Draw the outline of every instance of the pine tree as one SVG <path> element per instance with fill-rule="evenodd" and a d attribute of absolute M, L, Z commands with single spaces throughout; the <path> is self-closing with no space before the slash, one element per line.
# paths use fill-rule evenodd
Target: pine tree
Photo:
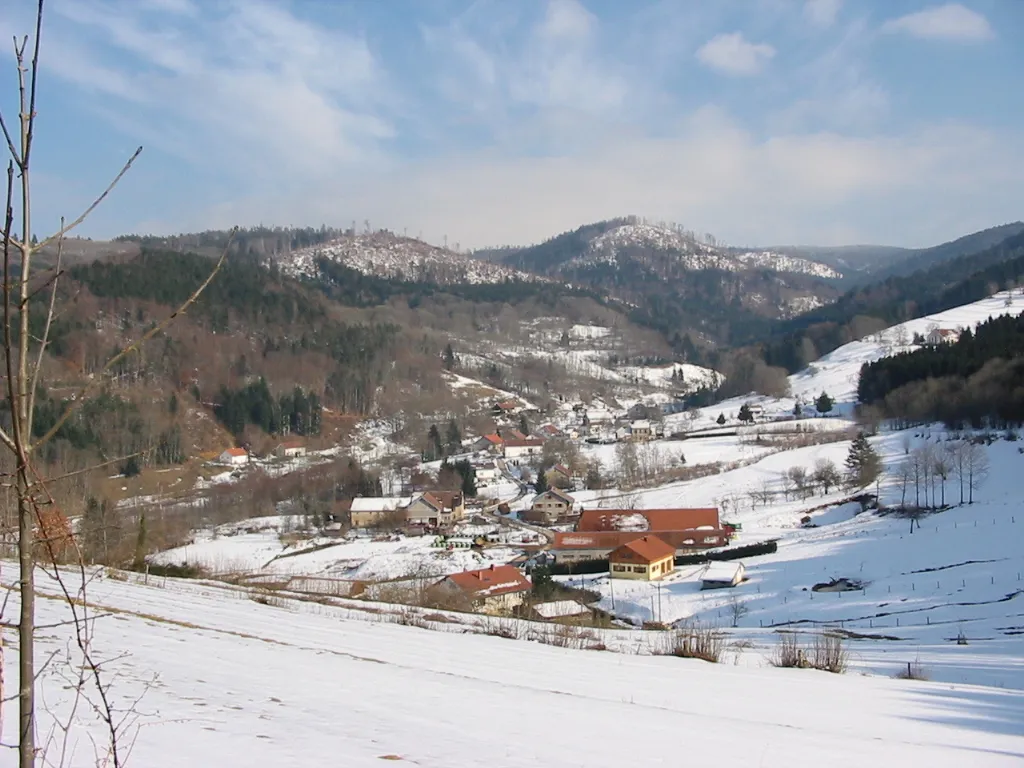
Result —
<path fill-rule="evenodd" d="M 444 455 L 443 443 L 438 429 L 436 424 L 430 427 L 428 431 L 427 442 L 427 447 L 425 457 L 426 461 L 433 461 L 439 459 Z"/>
<path fill-rule="evenodd" d="M 526 435 L 530 435 L 530 430 L 528 422 L 525 414 L 521 414 L 519 421 L 519 431 Z"/>
<path fill-rule="evenodd" d="M 832 411 L 834 402 L 827 393 L 823 391 L 816 401 L 816 409 L 818 413 L 823 415 Z"/>
<path fill-rule="evenodd" d="M 716 419 L 716 423 L 719 425 L 724 425 L 726 422 L 726 418 L 724 412 L 719 414 L 718 418 Z"/>
<path fill-rule="evenodd" d="M 453 419 L 448 422 L 446 437 L 445 441 L 447 454 L 450 455 L 461 452 L 462 446 L 462 440 L 460 432 L 456 423 Z"/>
<path fill-rule="evenodd" d="M 740 409 L 738 415 L 738 419 L 742 422 L 753 422 L 754 416 L 748 404 L 743 404 Z"/>
<path fill-rule="evenodd" d="M 450 343 L 448 343 L 445 348 L 443 354 L 443 365 L 445 370 L 452 371 L 457 366 L 457 361 L 452 347 Z"/>
<path fill-rule="evenodd" d="M 796 417 L 800 417 L 802 414 L 802 405 L 798 402 L 796 402 L 793 411 L 793 415 Z"/>
<path fill-rule="evenodd" d="M 545 468 L 542 466 L 538 471 L 534 483 L 534 487 L 538 495 L 548 490 L 549 486 L 547 480 Z"/>
<path fill-rule="evenodd" d="M 881 462 L 877 453 L 870 444 L 863 432 L 859 432 L 857 436 L 852 443 L 845 463 L 849 483 L 852 487 L 859 488 L 866 487 L 875 481 L 881 473 Z"/>

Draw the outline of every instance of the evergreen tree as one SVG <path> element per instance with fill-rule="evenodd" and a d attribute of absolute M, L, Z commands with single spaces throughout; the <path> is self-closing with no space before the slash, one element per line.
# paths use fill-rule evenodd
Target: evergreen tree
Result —
<path fill-rule="evenodd" d="M 175 415 L 178 410 L 178 399 L 176 393 L 172 392 L 168 400 L 168 410 L 170 414 Z"/>
<path fill-rule="evenodd" d="M 537 494 L 543 493 L 549 489 L 546 473 L 546 468 L 542 465 L 538 470 L 533 484 Z"/>
<path fill-rule="evenodd" d="M 443 442 L 436 424 L 429 427 L 427 438 L 427 446 L 424 457 L 428 461 L 434 461 L 444 456 Z"/>
<path fill-rule="evenodd" d="M 519 431 L 528 436 L 530 433 L 530 428 L 525 414 L 521 414 L 519 420 Z"/>
<path fill-rule="evenodd" d="M 724 425 L 726 422 L 726 418 L 724 412 L 721 412 L 716 420 L 717 425 Z"/>
<path fill-rule="evenodd" d="M 456 422 L 453 419 L 448 422 L 445 444 L 447 455 L 451 455 L 460 453 L 462 449 L 462 438 Z"/>
<path fill-rule="evenodd" d="M 796 417 L 800 417 L 802 414 L 802 407 L 800 403 L 796 401 L 793 411 L 793 415 Z"/>
<path fill-rule="evenodd" d="M 457 366 L 457 361 L 452 347 L 450 343 L 448 343 L 444 350 L 442 359 L 445 370 L 452 371 Z"/>
<path fill-rule="evenodd" d="M 832 398 L 824 391 L 822 392 L 816 401 L 816 409 L 818 413 L 823 415 L 832 411 L 834 402 Z"/>
<path fill-rule="evenodd" d="M 868 486 L 876 480 L 882 471 L 881 462 L 877 453 L 869 443 L 867 438 L 863 432 L 859 432 L 857 436 L 852 443 L 845 463 L 849 485 L 855 488 L 860 488 Z"/>
<path fill-rule="evenodd" d="M 743 404 L 740 409 L 738 415 L 738 419 L 742 422 L 748 423 L 754 421 L 754 416 L 748 404 Z"/>
<path fill-rule="evenodd" d="M 476 477 L 476 470 L 468 460 L 464 459 L 455 462 L 452 466 L 461 476 L 461 491 L 465 497 L 473 497 L 477 495 Z"/>

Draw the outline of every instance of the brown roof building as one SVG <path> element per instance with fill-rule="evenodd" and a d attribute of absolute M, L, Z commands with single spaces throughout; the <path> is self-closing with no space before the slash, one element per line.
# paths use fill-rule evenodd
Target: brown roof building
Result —
<path fill-rule="evenodd" d="M 646 580 L 657 580 L 663 578 L 674 570 L 675 547 L 667 543 L 655 535 L 646 535 L 626 542 L 610 552 L 608 556 L 611 577 Z"/>
<path fill-rule="evenodd" d="M 580 532 L 623 531 L 646 531 L 655 532 L 692 530 L 702 528 L 720 529 L 719 512 L 718 508 L 675 508 L 670 509 L 615 510 L 611 509 L 592 509 L 583 511 L 575 529 Z"/>
<path fill-rule="evenodd" d="M 453 574 L 442 580 L 438 585 L 442 588 L 457 591 L 473 600 L 474 604 L 490 613 L 504 613 L 523 603 L 525 595 L 532 590 L 532 583 L 512 565 L 491 565 L 489 568 Z"/>

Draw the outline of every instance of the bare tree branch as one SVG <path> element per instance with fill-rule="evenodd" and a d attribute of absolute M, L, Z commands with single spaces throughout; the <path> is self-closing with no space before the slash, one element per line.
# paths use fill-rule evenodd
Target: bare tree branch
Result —
<path fill-rule="evenodd" d="M 57 250 L 56 273 L 53 279 L 49 304 L 43 333 L 41 339 L 37 359 L 33 370 L 29 392 L 27 433 L 31 436 L 34 418 L 34 414 L 39 377 L 53 319 L 59 277 L 62 260 L 64 239 L 62 234 L 57 240 Z M 63 229 L 64 221 L 62 216 L 60 225 Z M 28 311 L 28 305 L 21 310 Z M 33 76 L 33 89 L 35 80 Z"/>
<path fill-rule="evenodd" d="M 226 259 L 237 229 L 233 228 L 225 246 L 216 264 L 202 284 L 170 315 L 131 344 L 109 359 L 99 372 L 73 396 L 72 401 L 62 414 L 45 434 L 29 448 L 29 453 L 48 442 L 77 410 L 83 405 L 85 397 L 101 383 L 104 375 L 118 362 L 137 350 L 149 339 L 161 332 L 194 303 L 217 275 Z"/>
<path fill-rule="evenodd" d="M 59 231 L 39 242 L 33 249 L 37 250 L 56 239 L 62 237 L 79 226 L 105 199 L 125 175 L 142 152 L 143 147 L 139 146 L 120 171 L 107 187 L 88 207 L 85 211 L 69 224 L 62 226 Z"/>
<path fill-rule="evenodd" d="M 10 233 L 13 226 L 13 161 L 8 163 L 7 176 L 7 185 L 3 251 L 3 310 L 5 359 L 7 374 L 7 387 L 8 401 L 11 406 L 12 430 L 16 429 L 14 398 L 15 393 L 13 381 L 13 361 L 10 353 L 13 348 L 10 335 L 11 322 L 10 311 Z M 0 440 L 13 452 L 17 451 L 14 440 L 0 426 Z"/>

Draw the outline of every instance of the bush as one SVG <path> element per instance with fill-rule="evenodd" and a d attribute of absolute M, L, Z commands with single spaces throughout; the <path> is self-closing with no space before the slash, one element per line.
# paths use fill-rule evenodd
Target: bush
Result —
<path fill-rule="evenodd" d="M 179 578 L 203 578 L 207 576 L 205 569 L 196 565 L 191 565 L 187 564 L 140 564 L 137 570 L 156 576 Z"/>
<path fill-rule="evenodd" d="M 815 669 L 839 674 L 846 671 L 848 664 L 848 655 L 840 635 L 826 632 L 816 635 L 811 651 L 811 666 Z"/>
<path fill-rule="evenodd" d="M 710 561 L 727 561 L 775 553 L 778 547 L 777 540 L 769 541 L 723 550 L 706 553 L 701 553 L 676 557 L 675 562 L 676 566 L 701 564 Z"/>
<path fill-rule="evenodd" d="M 895 679 L 927 681 L 929 679 L 926 673 L 917 660 L 913 662 L 907 662 L 906 668 L 894 675 Z"/>
<path fill-rule="evenodd" d="M 803 651 L 800 647 L 797 635 L 793 633 L 785 633 L 780 635 L 778 644 L 769 661 L 772 666 L 780 668 L 802 668 L 807 666 Z"/>
<path fill-rule="evenodd" d="M 692 658 L 699 659 L 712 663 L 718 663 L 725 649 L 725 634 L 712 626 L 696 623 L 686 625 L 672 633 L 669 637 L 670 646 L 667 654 L 682 658 Z"/>

